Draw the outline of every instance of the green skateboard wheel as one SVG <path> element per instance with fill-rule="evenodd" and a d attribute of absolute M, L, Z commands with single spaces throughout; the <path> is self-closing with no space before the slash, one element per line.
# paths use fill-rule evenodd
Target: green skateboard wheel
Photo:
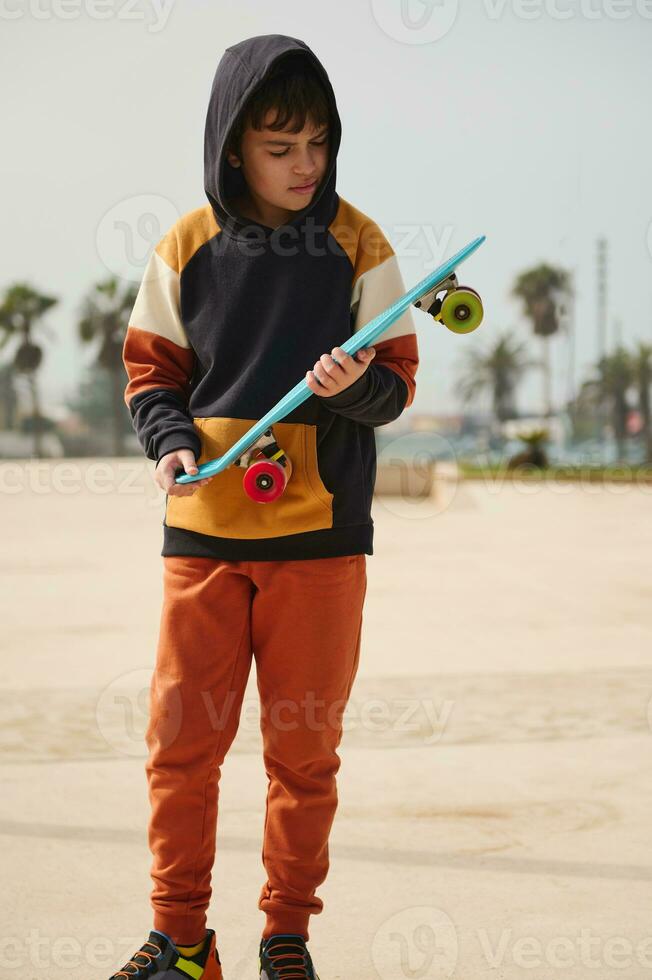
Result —
<path fill-rule="evenodd" d="M 474 290 L 468 287 L 458 287 L 447 294 L 442 304 L 440 316 L 441 320 L 448 329 L 456 333 L 468 333 L 476 329 L 483 320 L 483 306 L 479 294 Z"/>

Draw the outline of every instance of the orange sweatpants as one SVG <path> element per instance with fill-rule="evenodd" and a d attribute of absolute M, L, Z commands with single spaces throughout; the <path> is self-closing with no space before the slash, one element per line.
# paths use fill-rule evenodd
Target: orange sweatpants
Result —
<path fill-rule="evenodd" d="M 164 594 L 156 662 L 150 690 L 146 770 L 151 811 L 148 832 L 152 863 L 154 926 L 180 944 L 197 942 L 204 936 L 215 854 L 220 768 L 238 729 L 244 692 L 254 656 L 260 703 L 263 756 L 268 782 L 262 860 L 267 875 L 257 906 L 266 914 L 263 937 L 290 931 L 308 937 L 309 915 L 321 912 L 324 904 L 314 893 L 329 869 L 328 840 L 337 805 L 336 774 L 342 761 L 336 751 L 342 737 L 342 718 L 358 668 L 363 608 L 367 583 L 365 554 L 332 558 L 277 561 L 238 561 L 172 556 L 164 557 Z"/>

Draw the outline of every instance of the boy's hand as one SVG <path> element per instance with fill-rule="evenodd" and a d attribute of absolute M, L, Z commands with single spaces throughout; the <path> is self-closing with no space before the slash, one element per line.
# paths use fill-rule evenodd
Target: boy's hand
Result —
<path fill-rule="evenodd" d="M 193 451 L 189 449 L 179 449 L 163 456 L 159 461 L 155 470 L 155 481 L 159 487 L 171 496 L 191 496 L 199 486 L 203 486 L 210 481 L 210 477 L 188 484 L 178 484 L 174 482 L 180 467 L 186 474 L 196 474 L 198 470 Z"/>
<path fill-rule="evenodd" d="M 306 373 L 306 382 L 311 391 L 325 398 L 335 395 L 352 385 L 364 372 L 375 356 L 375 347 L 362 348 L 352 357 L 340 347 L 333 347 L 331 354 L 323 354 L 315 364 L 313 370 Z"/>

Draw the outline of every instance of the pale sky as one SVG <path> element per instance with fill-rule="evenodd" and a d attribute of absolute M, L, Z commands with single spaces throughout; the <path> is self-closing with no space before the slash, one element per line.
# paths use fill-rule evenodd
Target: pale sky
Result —
<path fill-rule="evenodd" d="M 242 0 L 237 4 L 203 0 L 0 0 L 3 43 L 0 91 L 4 100 L 2 170 L 2 289 L 20 279 L 62 299 L 48 320 L 57 341 L 48 343 L 41 377 L 46 410 L 75 388 L 76 377 L 92 355 L 76 342 L 76 317 L 84 292 L 114 271 L 138 279 L 151 248 L 178 215 L 207 203 L 203 187 L 203 129 L 212 76 L 224 48 L 248 36 L 269 33 L 289 34 L 307 42 L 326 66 L 337 96 L 343 131 L 338 163 L 338 192 L 379 224 L 395 246 L 407 288 L 476 235 L 487 234 L 487 242 L 459 272 L 460 279 L 482 292 L 486 312 L 484 325 L 466 337 L 458 337 L 415 312 L 421 357 L 414 412 L 454 412 L 461 408 L 452 390 L 462 350 L 487 343 L 510 326 L 529 339 L 531 329 L 508 294 L 516 274 L 541 260 L 576 270 L 577 382 L 583 379 L 596 352 L 596 239 L 603 234 L 609 241 L 608 322 L 610 339 L 619 320 L 623 342 L 652 341 L 652 136 L 648 118 L 652 81 L 652 0 L 402 0 L 347 0 L 323 4 Z M 557 339 L 553 349 L 555 400 L 567 395 L 567 343 Z M 520 410 L 540 408 L 541 378 L 534 372 L 524 380 L 517 399 Z"/>

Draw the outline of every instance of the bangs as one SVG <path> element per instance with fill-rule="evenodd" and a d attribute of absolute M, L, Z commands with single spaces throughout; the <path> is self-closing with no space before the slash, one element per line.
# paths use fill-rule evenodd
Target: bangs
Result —
<path fill-rule="evenodd" d="M 330 111 L 328 97 L 318 76 L 302 55 L 291 54 L 282 58 L 258 89 L 254 92 L 237 117 L 229 137 L 229 149 L 240 157 L 242 135 L 248 126 L 261 132 L 266 127 L 276 132 L 283 131 L 295 134 L 302 131 L 309 121 L 318 130 L 330 124 Z M 271 109 L 276 111 L 271 122 L 264 122 Z"/>

